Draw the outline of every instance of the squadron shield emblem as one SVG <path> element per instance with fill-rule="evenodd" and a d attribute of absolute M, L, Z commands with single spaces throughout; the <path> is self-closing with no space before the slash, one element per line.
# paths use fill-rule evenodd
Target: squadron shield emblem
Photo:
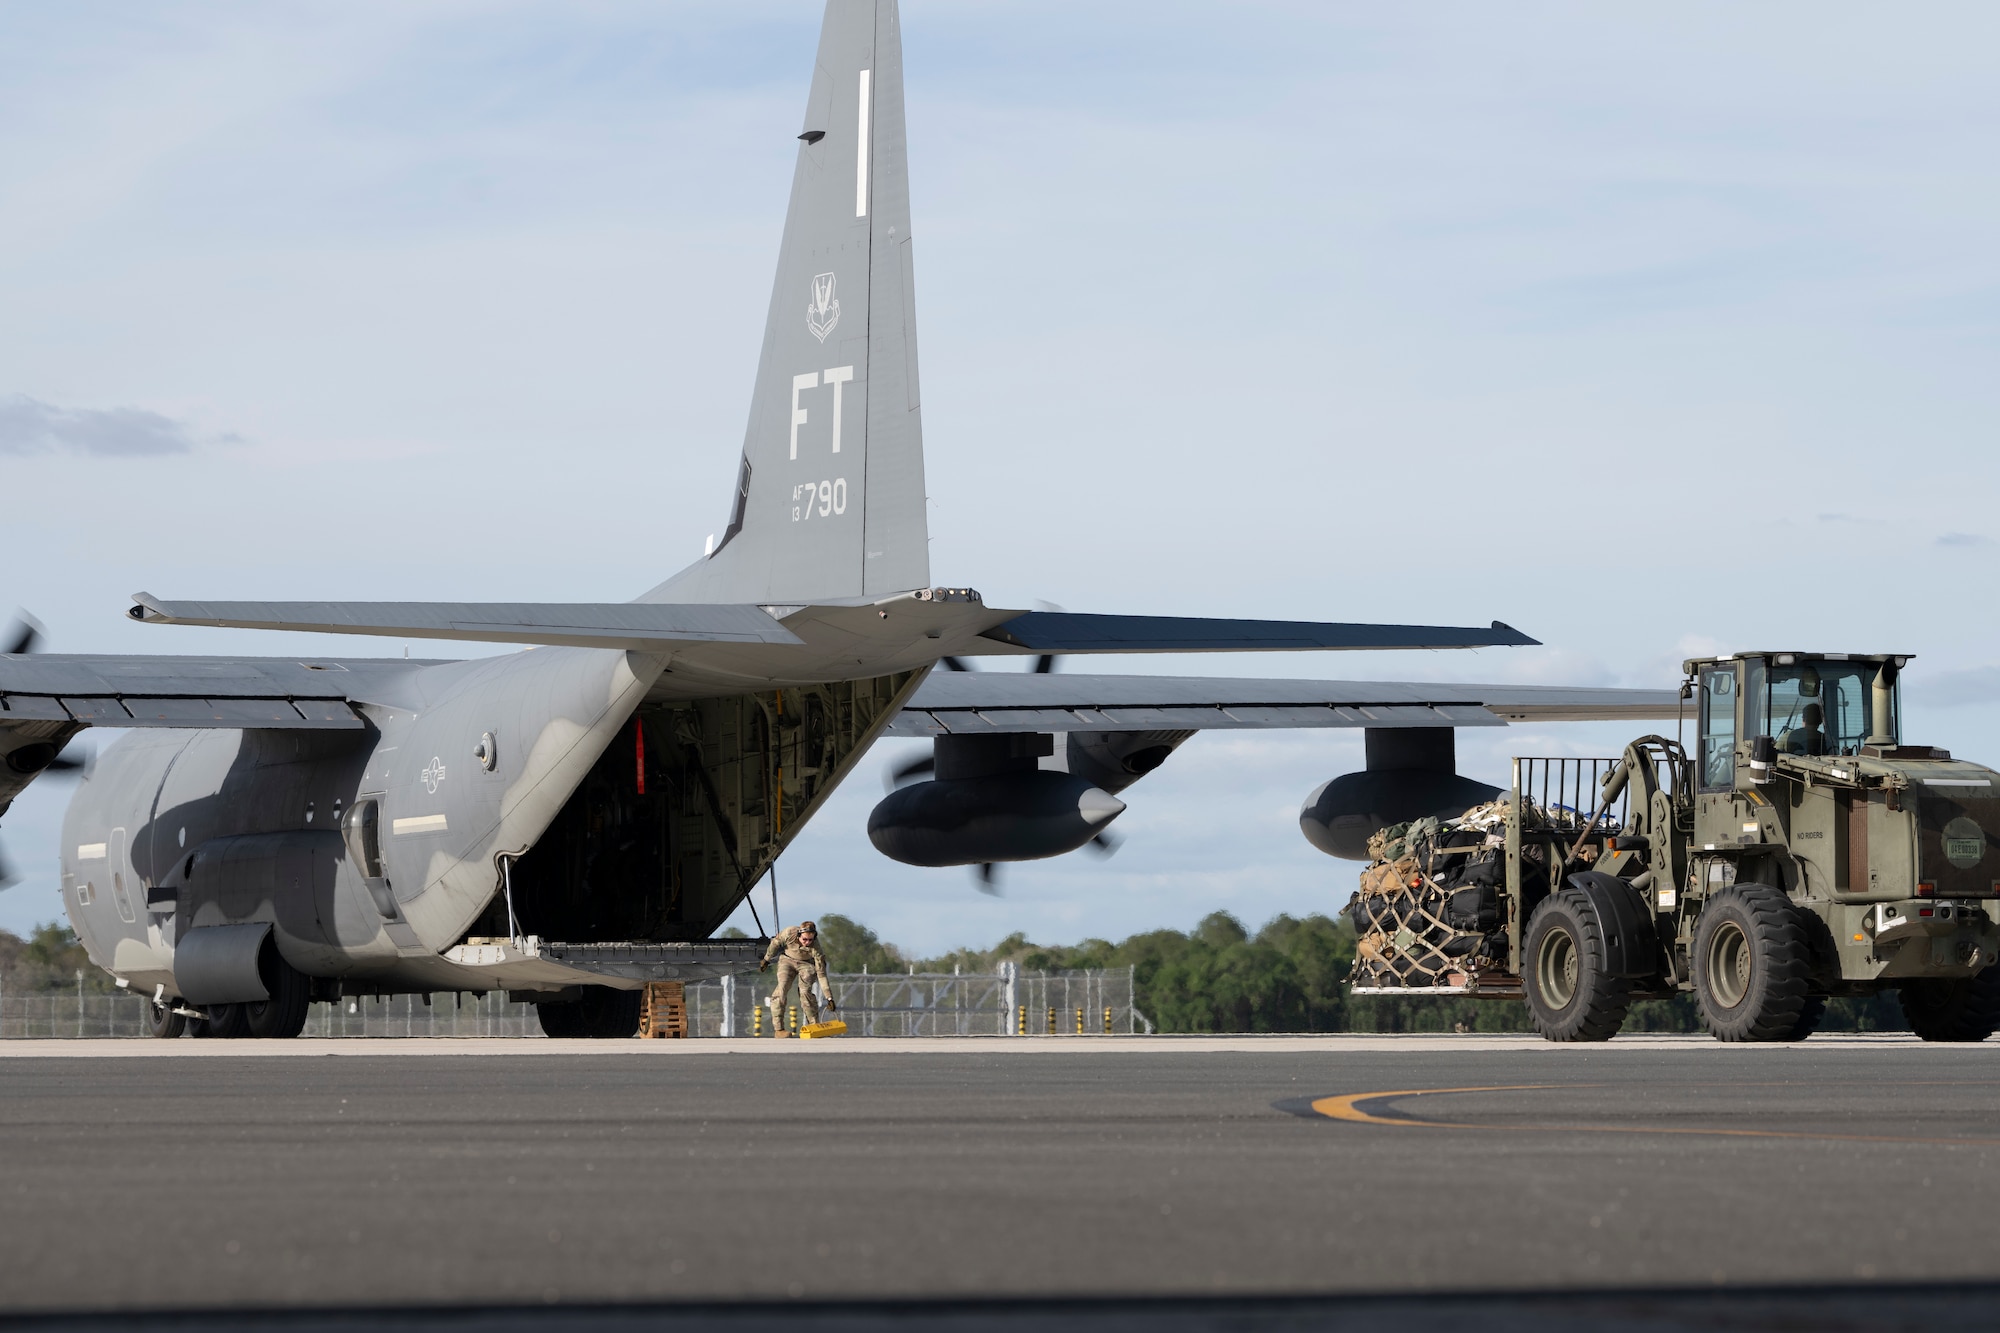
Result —
<path fill-rule="evenodd" d="M 840 315 L 840 303 L 835 297 L 835 275 L 830 272 L 813 276 L 811 280 L 811 298 L 807 312 L 808 328 L 822 344 L 836 326 Z"/>

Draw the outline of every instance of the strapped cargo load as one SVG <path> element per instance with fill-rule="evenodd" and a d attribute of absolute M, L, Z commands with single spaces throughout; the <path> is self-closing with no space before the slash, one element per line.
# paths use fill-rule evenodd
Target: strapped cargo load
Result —
<path fill-rule="evenodd" d="M 1357 959 L 1352 979 L 1355 993 L 1420 993 L 1519 994 L 1519 981 L 1509 973 L 1510 955 L 1503 898 L 1506 876 L 1506 831 L 1510 801 L 1503 797 L 1446 820 L 1427 818 L 1381 830 L 1369 839 L 1370 866 L 1361 873 L 1359 889 L 1343 910 L 1357 931 Z M 1521 816 L 1524 827 L 1542 827 L 1549 822 L 1532 801 L 1524 801 Z"/>

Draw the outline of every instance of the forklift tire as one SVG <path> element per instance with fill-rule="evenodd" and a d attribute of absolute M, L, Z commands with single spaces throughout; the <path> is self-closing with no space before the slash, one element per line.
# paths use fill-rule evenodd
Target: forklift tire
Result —
<path fill-rule="evenodd" d="M 1911 1030 L 1923 1040 L 1931 1042 L 1981 1042 L 2000 1028 L 2000 966 L 1991 967 L 1967 979 L 1944 980 L 1940 979 L 1913 980 L 1900 987 L 1900 1001 Z"/>
<path fill-rule="evenodd" d="M 1823 1021 L 1827 1006 L 1827 996 L 1809 995 L 1797 1021 L 1792 1030 L 1779 1040 L 1789 1042 L 1803 1041 L 1817 1031 Z"/>
<path fill-rule="evenodd" d="M 1600 932 L 1597 914 L 1584 893 L 1575 887 L 1563 887 L 1544 900 L 1534 911 L 1523 947 L 1523 990 L 1532 1025 L 1545 1039 L 1558 1042 L 1607 1041 L 1619 1032 L 1631 1002 L 1629 980 L 1608 974 L 1605 945 Z"/>
<path fill-rule="evenodd" d="M 1704 1023 L 1713 1037 L 1726 1042 L 1794 1040 L 1809 1002 L 1810 950 L 1800 911 L 1780 889 L 1761 884 L 1740 883 L 1712 894 L 1696 922 L 1691 962 L 1695 992 Z"/>

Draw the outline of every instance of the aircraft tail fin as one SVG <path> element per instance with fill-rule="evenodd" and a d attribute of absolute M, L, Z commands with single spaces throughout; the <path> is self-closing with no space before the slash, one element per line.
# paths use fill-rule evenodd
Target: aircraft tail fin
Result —
<path fill-rule="evenodd" d="M 639 599 L 646 602 L 821 603 L 881 596 L 929 586 L 928 542 L 918 382 L 899 21 L 895 0 L 828 0 L 729 524 L 707 555 Z"/>

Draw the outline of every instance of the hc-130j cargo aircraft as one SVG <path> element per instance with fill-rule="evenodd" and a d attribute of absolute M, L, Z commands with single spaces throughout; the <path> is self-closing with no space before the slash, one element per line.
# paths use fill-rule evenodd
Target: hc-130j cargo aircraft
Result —
<path fill-rule="evenodd" d="M 86 726 L 129 728 L 77 788 L 64 821 L 59 874 L 68 915 L 93 960 L 150 1001 L 159 1034 L 294 1036 L 312 1000 L 357 994 L 501 989 L 535 1000 L 552 1035 L 630 1035 L 645 981 L 718 975 L 754 967 L 756 945 L 709 940 L 880 734 L 934 735 L 935 777 L 891 794 L 870 820 L 876 846 L 916 865 L 973 864 L 1074 851 L 1124 808 L 1115 796 L 1201 727 L 1367 726 L 1372 773 L 1347 777 L 1346 807 L 1320 794 L 1304 821 L 1328 849 L 1350 851 L 1359 825 L 1470 801 L 1450 762 L 1452 727 L 1517 719 L 1645 717 L 1673 708 L 1665 692 L 930 671 L 973 656 L 1298 649 L 1441 648 L 1534 643 L 1516 630 L 1085 615 L 989 608 L 975 591 L 930 583 L 898 22 L 895 0 L 830 0 L 825 17 L 728 526 L 700 560 L 627 604 L 242 603 L 134 598 L 135 621 L 530 644 L 531 650 L 467 661 L 32 655 L 28 636 L 0 664 L 0 812 Z"/>

